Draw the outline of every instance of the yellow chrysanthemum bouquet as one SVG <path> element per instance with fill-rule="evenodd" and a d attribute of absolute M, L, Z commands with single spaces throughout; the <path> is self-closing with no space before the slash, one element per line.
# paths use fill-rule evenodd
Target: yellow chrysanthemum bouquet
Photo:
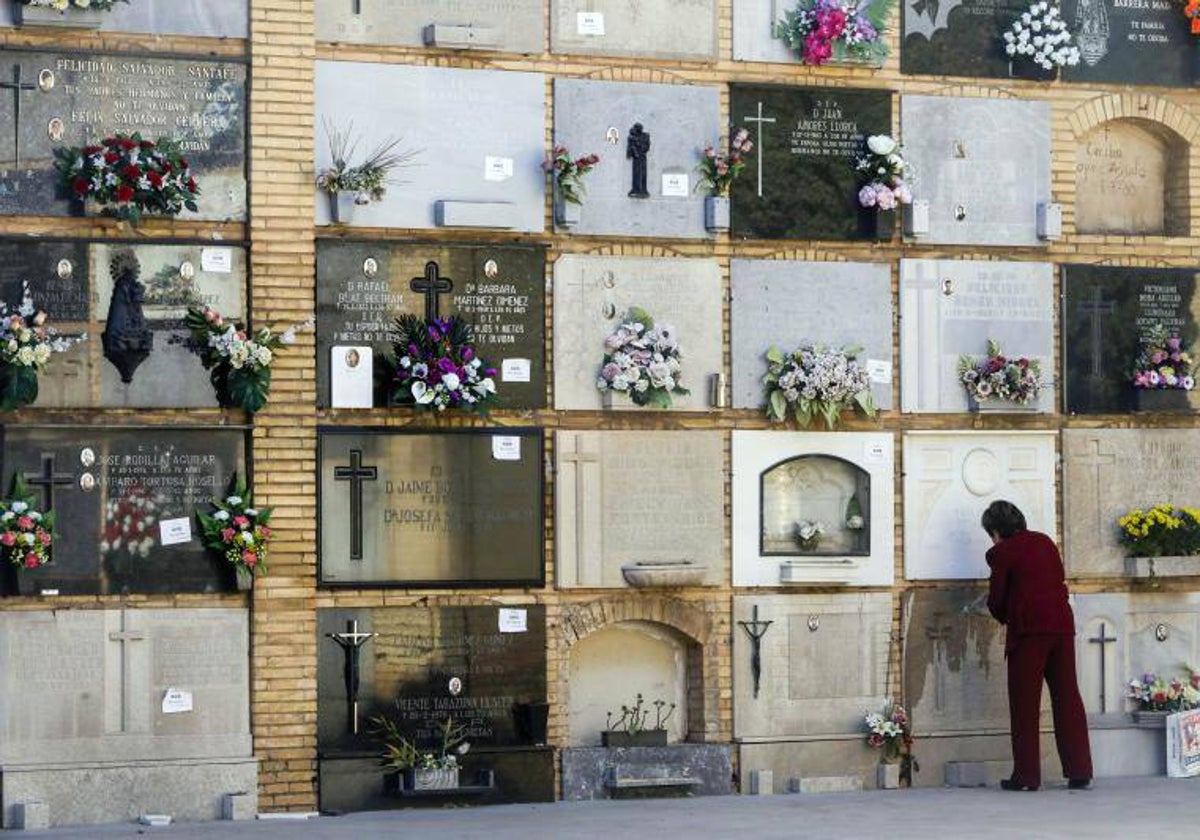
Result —
<path fill-rule="evenodd" d="M 1118 520 L 1121 542 L 1132 557 L 1155 557 L 1184 556 L 1200 554 L 1200 509 L 1166 504 L 1158 504 L 1148 509 L 1133 509 Z"/>

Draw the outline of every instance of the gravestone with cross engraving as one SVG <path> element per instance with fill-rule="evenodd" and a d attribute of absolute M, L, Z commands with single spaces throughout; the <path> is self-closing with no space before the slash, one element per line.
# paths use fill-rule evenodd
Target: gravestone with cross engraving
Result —
<path fill-rule="evenodd" d="M 181 35 L 233 39 L 247 37 L 249 28 L 248 0 L 140 0 L 130 3 L 118 3 L 101 16 L 100 32 L 146 33 L 156 35 Z M 5 4 L 0 7 L 0 26 L 11 26 L 15 22 L 11 4 Z M 68 19 L 72 12 L 67 11 Z"/>
<path fill-rule="evenodd" d="M 316 0 L 316 34 L 319 41 L 394 45 L 416 47 L 430 46 L 521 53 L 541 53 L 545 28 L 542 4 L 536 0 L 361 0 Z M 449 43 L 439 43 L 428 28 L 439 27 L 454 39 Z"/>
<path fill-rule="evenodd" d="M 542 550 L 542 435 L 535 429 L 508 429 L 487 431 L 429 432 L 323 428 L 319 437 L 320 580 L 327 586 L 402 583 L 413 586 L 442 586 L 450 584 L 510 586 L 539 585 L 544 573 Z"/>
<path fill-rule="evenodd" d="M 874 211 L 867 212 L 858 205 L 859 176 L 855 168 L 856 159 L 865 149 L 866 136 L 891 133 L 891 94 L 887 91 L 862 89 L 805 88 L 734 84 L 731 90 L 730 119 L 734 126 L 748 129 L 754 146 L 742 175 L 732 185 L 732 232 L 736 237 L 772 239 L 826 239 L 841 240 L 874 237 Z"/>
<path fill-rule="evenodd" d="M 140 428 L 46 427 L 4 426 L 2 476 L 5 488 L 19 471 L 44 510 L 55 510 L 58 523 L 51 564 L 35 570 L 20 570 L 16 575 L 16 589 L 22 594 L 53 592 L 63 595 L 86 594 L 216 592 L 233 589 L 234 580 L 228 563 L 205 550 L 193 524 L 196 507 L 206 508 L 213 495 L 223 495 L 234 472 L 244 474 L 245 432 L 234 428 L 208 429 L 174 427 L 169 430 Z"/>
<path fill-rule="evenodd" d="M 480 356 L 498 371 L 495 382 L 502 408 L 524 409 L 544 407 L 546 395 L 544 335 L 545 293 L 544 269 L 545 251 L 541 246 L 486 246 L 325 240 L 317 245 L 317 393 L 319 406 L 331 404 L 332 353 L 344 355 L 356 347 L 371 347 L 376 377 L 375 406 L 389 405 L 390 383 L 387 379 L 387 359 L 392 353 L 396 318 L 403 313 L 460 317 L 471 324 Z"/>
<path fill-rule="evenodd" d="M 68 215 L 76 209 L 70 190 L 62 191 L 54 166 L 56 150 L 89 146 L 116 132 L 140 132 L 146 140 L 168 139 L 178 140 L 199 184 L 198 215 L 184 211 L 184 217 L 213 221 L 245 219 L 246 66 L 241 61 L 174 58 L 95 53 L 84 56 L 70 53 L 0 50 L 0 77 L 9 85 L 0 94 L 0 215 Z"/>
<path fill-rule="evenodd" d="M 1192 269 L 1068 265 L 1063 267 L 1064 300 L 1062 318 L 1065 381 L 1064 400 L 1066 412 L 1084 414 L 1124 413 L 1133 410 L 1188 412 L 1200 409 L 1200 394 L 1182 388 L 1142 389 L 1133 387 L 1139 354 L 1150 331 L 1159 326 L 1180 339 L 1182 348 L 1195 356 L 1199 351 L 1197 271 Z"/>

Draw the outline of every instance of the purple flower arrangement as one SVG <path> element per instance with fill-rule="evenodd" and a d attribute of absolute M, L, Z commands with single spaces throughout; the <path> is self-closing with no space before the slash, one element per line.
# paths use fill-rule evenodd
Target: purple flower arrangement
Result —
<path fill-rule="evenodd" d="M 1142 342 L 1142 349 L 1135 364 L 1132 384 L 1136 389 L 1155 390 L 1192 390 L 1195 386 L 1193 371 L 1193 361 L 1189 353 L 1183 349 L 1182 340 L 1178 334 L 1168 332 L 1162 324 L 1157 324 L 1148 331 Z"/>
<path fill-rule="evenodd" d="M 498 402 L 494 378 L 498 372 L 477 354 L 470 324 L 454 317 L 426 319 L 410 314 L 397 319 L 398 340 L 394 344 L 394 375 L 393 400 L 399 404 L 434 410 L 458 409 L 486 414 L 489 408 Z"/>
<path fill-rule="evenodd" d="M 776 25 L 776 33 L 805 64 L 819 66 L 831 60 L 837 62 L 854 61 L 881 64 L 888 52 L 887 42 L 882 38 L 885 24 L 894 4 L 893 0 L 875 0 L 861 3 L 856 0 L 802 0 L 794 10 L 785 13 L 784 20 Z"/>

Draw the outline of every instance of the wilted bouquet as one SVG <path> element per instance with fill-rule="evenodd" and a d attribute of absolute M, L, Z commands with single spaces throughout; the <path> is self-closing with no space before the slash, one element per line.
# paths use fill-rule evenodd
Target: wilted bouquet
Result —
<path fill-rule="evenodd" d="M 91 198 L 104 206 L 104 213 L 137 223 L 144 214 L 177 215 L 185 209 L 198 213 L 197 198 L 200 192 L 187 161 L 181 154 L 176 141 L 162 137 L 156 142 L 143 139 L 139 133 L 128 135 L 118 133 L 95 144 L 77 148 L 55 149 L 55 165 L 65 191 L 80 201 Z"/>
<path fill-rule="evenodd" d="M 831 59 L 841 61 L 851 60 L 881 62 L 888 53 L 887 43 L 882 34 L 894 4 L 893 0 L 875 0 L 860 3 L 856 0 L 801 0 L 796 8 L 785 13 L 783 22 L 776 24 L 776 33 L 804 63 L 818 67 Z"/>
<path fill-rule="evenodd" d="M 10 311 L 7 303 L 0 302 L 0 410 L 15 410 L 35 402 L 39 393 L 38 377 L 53 353 L 66 351 L 74 344 L 85 339 L 86 335 L 75 338 L 61 337 L 54 328 L 47 326 L 45 313 L 35 309 L 27 282 L 23 287 L 22 302 L 15 312 Z"/>
<path fill-rule="evenodd" d="M 1182 340 L 1177 333 L 1169 333 L 1162 324 L 1157 324 L 1150 329 L 1142 341 L 1142 348 L 1136 361 L 1132 385 L 1139 389 L 1164 389 L 1191 390 L 1195 387 L 1192 356 L 1182 348 Z"/>
<path fill-rule="evenodd" d="M 883 211 L 893 210 L 898 204 L 909 204 L 914 200 L 909 183 L 912 177 L 911 167 L 903 158 L 901 145 L 893 138 L 887 135 L 875 135 L 867 138 L 865 151 L 857 158 L 855 167 L 862 182 L 858 195 L 859 204 L 865 208 L 877 207 Z"/>
<path fill-rule="evenodd" d="M 0 554 L 7 563 L 30 570 L 50 563 L 50 551 L 52 546 L 55 515 L 53 511 L 42 513 L 34 508 L 35 496 L 27 491 L 23 474 L 18 472 L 14 478 L 9 499 L 0 500 Z"/>
<path fill-rule="evenodd" d="M 867 742 L 870 747 L 882 750 L 884 763 L 891 763 L 910 752 L 913 741 L 910 722 L 907 713 L 901 705 L 889 700 L 879 712 L 872 712 L 865 715 L 865 724 L 868 731 Z"/>
<path fill-rule="evenodd" d="M 311 322 L 293 326 L 277 334 L 265 326 L 251 334 L 244 325 L 227 320 L 215 309 L 207 306 L 189 306 L 185 321 L 191 333 L 193 346 L 200 355 L 205 369 L 209 371 L 219 404 L 223 407 L 240 407 L 251 412 L 258 412 L 266 404 L 271 384 L 271 366 L 276 351 L 285 346 L 294 344 L 297 331 L 311 326 Z"/>
<path fill-rule="evenodd" d="M 401 138 L 390 138 L 381 142 L 358 163 L 353 163 L 357 150 L 357 140 L 354 136 L 353 122 L 344 132 L 335 128 L 327 120 L 323 122 L 331 157 L 331 165 L 319 172 L 316 180 L 317 188 L 332 196 L 340 192 L 354 193 L 354 204 L 363 205 L 383 200 L 389 183 L 397 183 L 392 176 L 393 171 L 410 165 L 424 151 L 419 149 L 408 150 L 400 148 Z"/>
<path fill-rule="evenodd" d="M 244 480 L 235 474 L 230 486 L 230 493 L 223 499 L 213 498 L 211 505 L 215 510 L 210 513 L 197 509 L 196 514 L 202 533 L 205 547 L 220 555 L 242 573 L 252 576 L 264 573 L 272 532 L 268 525 L 273 508 L 254 508 L 251 494 Z"/>
<path fill-rule="evenodd" d="M 67 12 L 70 8 L 89 9 L 94 9 L 102 11 L 109 11 L 119 2 L 128 3 L 130 0 L 19 0 L 21 4 L 38 7 L 51 8 L 61 12 Z"/>
<path fill-rule="evenodd" d="M 395 368 L 393 398 L 396 403 L 444 411 L 449 408 L 459 408 L 484 414 L 498 401 L 494 379 L 498 372 L 478 355 L 470 324 L 455 317 L 429 320 L 407 313 L 396 320 L 398 339 L 394 344 Z"/>
<path fill-rule="evenodd" d="M 767 417 L 783 423 L 790 412 L 802 426 L 808 426 L 817 415 L 824 418 L 828 428 L 833 428 L 842 412 L 851 407 L 872 418 L 876 412 L 868 371 L 856 361 L 862 347 L 851 347 L 837 350 L 820 345 L 807 345 L 787 355 L 773 346 L 767 351 L 768 373 L 762 378 L 767 392 Z"/>
<path fill-rule="evenodd" d="M 566 147 L 556 144 L 543 163 L 543 170 L 552 176 L 555 185 L 562 200 L 572 204 L 581 205 L 583 196 L 586 192 L 583 180 L 583 176 L 589 173 L 600 161 L 599 156 L 593 153 L 574 158 Z"/>
<path fill-rule="evenodd" d="M 983 358 L 967 355 L 960 355 L 957 368 L 958 375 L 970 398 L 979 403 L 995 400 L 1002 400 L 1024 405 L 1037 399 L 1042 386 L 1039 362 L 1025 357 L 1013 358 L 1004 356 L 997 342 L 989 339 L 987 343 L 987 355 Z"/>
<path fill-rule="evenodd" d="M 1200 671 L 1185 665 L 1190 675 L 1184 679 L 1177 678 L 1168 680 L 1153 673 L 1145 673 L 1139 678 L 1131 680 L 1128 687 L 1127 697 L 1137 702 L 1139 706 L 1139 711 L 1157 711 L 1178 712 L 1200 707 Z"/>
<path fill-rule="evenodd" d="M 1158 504 L 1146 510 L 1140 508 L 1131 510 L 1118 519 L 1120 541 L 1126 548 L 1131 557 L 1159 557 L 1188 556 L 1200 554 L 1200 509 L 1166 504 Z"/>
<path fill-rule="evenodd" d="M 1012 25 L 1004 35 L 1006 54 L 1013 58 L 1027 57 L 1044 70 L 1078 65 L 1081 56 L 1079 48 L 1072 43 L 1072 37 L 1056 3 L 1040 0 L 1031 5 Z"/>
<path fill-rule="evenodd" d="M 628 394 L 636 405 L 669 408 L 672 403 L 671 395 L 686 395 L 690 392 L 681 385 L 682 355 L 673 326 L 657 325 L 646 311 L 638 307 L 631 307 L 627 317 L 605 340 L 605 352 L 597 381 L 597 388 L 602 391 Z"/>
<path fill-rule="evenodd" d="M 734 179 L 739 176 L 745 166 L 745 155 L 752 151 L 754 145 L 749 139 L 749 133 L 745 128 L 741 128 L 730 138 L 730 149 L 728 154 L 718 154 L 711 144 L 706 145 L 697 170 L 701 173 L 695 189 L 706 189 L 714 196 L 727 196 Z"/>

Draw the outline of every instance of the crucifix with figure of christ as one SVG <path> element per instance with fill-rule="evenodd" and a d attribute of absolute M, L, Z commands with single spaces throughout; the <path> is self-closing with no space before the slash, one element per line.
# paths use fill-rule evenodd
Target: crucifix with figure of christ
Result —
<path fill-rule="evenodd" d="M 376 466 L 364 466 L 362 462 L 363 452 L 359 449 L 352 449 L 349 454 L 350 465 L 337 466 L 334 470 L 334 481 L 348 481 L 350 493 L 350 519 L 351 537 L 350 560 L 363 560 L 363 481 L 378 481 L 378 470 Z"/>
<path fill-rule="evenodd" d="M 343 672 L 347 696 L 349 725 L 352 734 L 359 734 L 359 715 L 358 698 L 360 679 L 360 655 L 362 647 L 378 634 L 359 632 L 357 620 L 347 621 L 345 633 L 327 633 L 326 637 L 331 639 L 342 648 L 345 658 Z"/>
<path fill-rule="evenodd" d="M 1107 657 L 1106 650 L 1107 645 L 1117 641 L 1116 636 L 1108 637 L 1106 623 L 1100 622 L 1098 636 L 1089 638 L 1088 643 L 1099 645 L 1100 657 L 1100 685 L 1099 689 L 1100 713 L 1105 713 L 1107 709 L 1106 661 Z"/>
<path fill-rule="evenodd" d="M 440 295 L 453 290 L 453 282 L 450 278 L 441 276 L 438 264 L 434 261 L 427 261 L 423 276 L 411 278 L 410 289 L 415 292 L 423 293 L 425 298 L 425 320 L 433 320 L 440 317 Z"/>
<path fill-rule="evenodd" d="M 74 476 L 69 473 L 60 473 L 55 471 L 55 455 L 51 453 L 42 453 L 41 458 L 41 471 L 37 473 L 24 473 L 25 483 L 39 488 L 41 495 L 41 512 L 47 513 L 55 509 L 54 497 L 55 487 L 74 486 Z"/>
<path fill-rule="evenodd" d="M 738 625 L 746 632 L 751 641 L 752 649 L 751 666 L 753 681 L 753 695 L 756 699 L 759 695 L 761 672 L 761 642 L 773 621 L 759 621 L 759 606 L 754 604 L 751 621 L 737 621 Z"/>
<path fill-rule="evenodd" d="M 756 146 L 755 150 L 757 161 L 757 197 L 761 198 L 763 194 L 763 161 L 765 150 L 764 128 L 766 124 L 772 124 L 776 122 L 776 118 L 763 117 L 763 104 L 760 100 L 757 104 L 757 116 L 747 116 L 742 119 L 749 123 L 756 123 Z"/>
<path fill-rule="evenodd" d="M 14 99 L 14 113 L 13 124 L 14 146 L 13 165 L 15 169 L 20 167 L 20 130 L 22 99 L 22 94 L 38 89 L 38 85 L 22 81 L 22 65 L 14 62 L 13 69 L 13 80 L 9 82 L 0 82 L 0 89 L 9 89 L 13 91 Z"/>

